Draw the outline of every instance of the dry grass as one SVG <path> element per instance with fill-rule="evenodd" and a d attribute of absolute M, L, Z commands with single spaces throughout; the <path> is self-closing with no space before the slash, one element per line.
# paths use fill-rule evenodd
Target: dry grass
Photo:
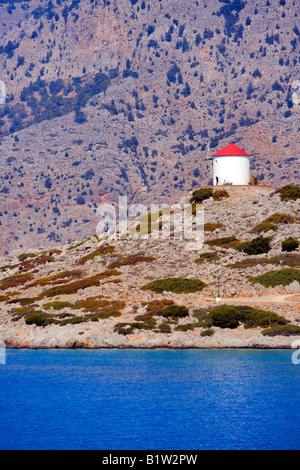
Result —
<path fill-rule="evenodd" d="M 274 213 L 266 219 L 253 228 L 251 232 L 256 233 L 266 232 L 270 230 L 276 231 L 278 228 L 277 224 L 291 224 L 295 223 L 295 218 L 292 216 L 288 214 L 276 213 Z"/>
<path fill-rule="evenodd" d="M 220 246 L 220 247 L 229 249 L 230 248 L 238 249 L 240 246 L 240 241 L 238 240 L 233 236 L 229 236 L 229 237 L 218 238 L 206 241 L 205 243 L 210 246 Z"/>
<path fill-rule="evenodd" d="M 54 301 L 56 302 L 47 303 L 43 305 L 43 308 L 47 310 L 52 309 L 56 310 L 60 310 L 65 308 L 69 306 L 70 306 L 70 302 L 66 301 Z"/>
<path fill-rule="evenodd" d="M 125 304 L 121 301 L 117 301 L 99 298 L 100 297 L 90 297 L 90 298 L 78 300 L 69 307 L 77 310 L 81 309 L 85 312 L 95 313 L 103 311 L 113 310 L 117 310 L 123 308 Z"/>
<path fill-rule="evenodd" d="M 71 282 L 67 284 L 52 287 L 44 291 L 40 294 L 39 298 L 49 297 L 53 297 L 61 295 L 68 295 L 75 294 L 78 290 L 87 288 L 89 287 L 98 286 L 102 280 L 108 277 L 115 276 L 121 274 L 116 270 L 109 270 L 102 273 L 83 279 Z"/>
<path fill-rule="evenodd" d="M 287 254 L 282 254 L 268 258 L 267 257 L 261 258 L 247 258 L 243 260 L 236 262 L 237 263 L 227 265 L 228 267 L 233 268 L 244 268 L 251 267 L 259 265 L 265 265 L 269 264 L 281 266 L 300 267 L 300 253 L 285 253 Z"/>
<path fill-rule="evenodd" d="M 10 297 L 11 296 L 4 295 L 0 295 L 0 302 L 5 302 L 9 301 Z"/>
<path fill-rule="evenodd" d="M 32 280 L 33 277 L 32 274 L 27 273 L 25 274 L 17 274 L 4 279 L 0 282 L 0 290 L 4 290 L 16 287 L 21 286 Z"/>
<path fill-rule="evenodd" d="M 226 190 L 215 190 L 212 195 L 214 201 L 220 201 L 225 198 L 229 198 L 230 196 Z"/>
<path fill-rule="evenodd" d="M 55 260 L 52 255 L 47 254 L 47 252 L 43 252 L 42 254 L 34 258 L 32 258 L 26 259 L 19 264 L 19 269 L 21 269 L 24 271 L 26 271 L 34 269 L 35 267 L 43 265 L 47 263 L 54 262 Z"/>
<path fill-rule="evenodd" d="M 82 271 L 78 270 L 72 270 L 68 271 L 64 271 L 60 273 L 50 276 L 43 278 L 37 279 L 27 287 L 44 286 L 50 284 L 55 284 L 59 283 L 60 284 L 64 282 L 68 282 L 76 278 L 80 278 L 82 274 Z"/>

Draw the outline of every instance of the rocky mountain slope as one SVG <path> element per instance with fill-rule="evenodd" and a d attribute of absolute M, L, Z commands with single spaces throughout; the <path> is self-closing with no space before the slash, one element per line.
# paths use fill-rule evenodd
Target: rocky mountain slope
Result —
<path fill-rule="evenodd" d="M 201 249 L 191 250 L 185 237 L 179 237 L 171 223 L 170 237 L 162 238 L 166 214 L 152 214 L 153 220 L 158 217 L 158 230 L 141 232 L 141 217 L 129 223 L 129 235 L 122 237 L 113 233 L 99 238 L 95 236 L 83 241 L 50 250 L 16 250 L 0 261 L 0 339 L 12 347 L 265 347 L 290 347 L 299 336 L 300 282 L 300 251 L 295 245 L 288 252 L 281 243 L 291 237 L 300 241 L 300 197 L 287 200 L 268 188 L 252 187 L 231 187 L 221 194 L 215 190 L 193 208 L 204 210 L 204 243 Z M 182 209 L 190 207 L 191 193 L 181 200 Z M 223 312 L 218 311 L 221 305 L 237 309 Z M 195 211 L 191 211 L 188 220 L 195 221 Z"/>
<path fill-rule="evenodd" d="M 0 104 L 0 193 L 1 253 L 7 253 L 16 248 L 53 246 L 93 235 L 97 223 L 96 208 L 102 201 L 117 201 L 119 194 L 126 194 L 130 201 L 173 203 L 194 186 L 211 182 L 211 167 L 205 159 L 207 143 L 213 151 L 233 142 L 251 154 L 252 173 L 264 184 L 276 188 L 286 183 L 299 184 L 299 106 L 293 98 L 293 84 L 300 78 L 299 55 L 299 2 L 292 0 L 266 0 L 258 4 L 255 0 L 184 1 L 102 0 L 60 0 L 45 2 L 32 0 L 0 2 L 0 77 L 6 88 L 6 104 Z"/>

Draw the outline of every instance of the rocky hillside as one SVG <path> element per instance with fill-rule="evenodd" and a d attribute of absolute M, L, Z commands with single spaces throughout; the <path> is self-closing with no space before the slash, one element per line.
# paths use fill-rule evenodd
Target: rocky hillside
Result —
<path fill-rule="evenodd" d="M 194 208 L 204 210 L 204 244 L 200 250 L 190 250 L 185 239 L 179 237 L 171 223 L 170 238 L 161 238 L 166 214 L 151 214 L 152 221 L 159 220 L 158 231 L 141 231 L 142 218 L 136 219 L 129 224 L 130 235 L 121 237 L 114 234 L 91 238 L 55 249 L 16 251 L 1 260 L 0 275 L 1 328 L 0 339 L 9 346 L 18 347 L 290 347 L 300 332 L 299 319 L 300 297 L 300 193 L 292 199 L 282 199 L 281 194 L 266 188 L 253 187 L 245 188 L 230 187 L 227 192 L 214 190 L 199 203 L 203 190 L 195 191 L 181 200 L 182 208 L 188 207 L 191 197 L 198 198 L 198 202 Z M 195 218 L 195 209 L 189 215 L 191 223 Z"/>
<path fill-rule="evenodd" d="M 298 91 L 292 86 L 300 78 L 299 55 L 299 2 L 292 0 L 267 0 L 259 3 L 253 0 L 186 1 L 172 0 L 115 0 L 17 1 L 0 1 L 1 30 L 0 35 L 0 79 L 6 87 L 6 104 L 0 104 L 0 195 L 1 253 L 7 253 L 16 248 L 54 246 L 93 235 L 97 224 L 96 209 L 102 201 L 117 201 L 119 194 L 126 194 L 130 201 L 170 203 L 180 199 L 183 193 L 198 185 L 208 184 L 211 179 L 211 168 L 205 159 L 207 143 L 213 151 L 233 142 L 251 154 L 252 172 L 263 184 L 276 188 L 288 183 L 299 184 L 299 106 L 292 94 Z"/>

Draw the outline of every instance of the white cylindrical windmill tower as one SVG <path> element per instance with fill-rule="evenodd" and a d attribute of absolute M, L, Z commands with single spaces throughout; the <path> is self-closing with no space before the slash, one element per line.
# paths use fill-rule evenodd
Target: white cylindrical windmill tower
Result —
<path fill-rule="evenodd" d="M 233 144 L 230 144 L 213 155 L 212 154 L 213 164 L 213 186 L 221 186 L 226 184 L 239 185 L 248 185 L 250 182 L 250 155 L 245 152 Z"/>

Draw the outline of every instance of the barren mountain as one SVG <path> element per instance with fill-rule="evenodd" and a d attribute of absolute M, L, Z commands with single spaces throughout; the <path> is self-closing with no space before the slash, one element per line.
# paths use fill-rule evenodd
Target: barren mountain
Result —
<path fill-rule="evenodd" d="M 157 229 L 142 231 L 143 218 L 136 219 L 129 224 L 129 235 L 112 233 L 99 239 L 95 236 L 77 243 L 50 250 L 19 250 L 0 260 L 0 314 L 1 340 L 11 347 L 210 347 L 289 347 L 299 337 L 300 277 L 300 255 L 299 251 L 300 225 L 300 193 L 288 199 L 270 189 L 251 186 L 247 188 L 232 187 L 226 192 L 213 189 L 196 209 L 204 210 L 204 245 L 191 249 L 185 233 L 178 231 L 179 224 L 171 223 L 169 237 L 164 236 L 166 213 L 151 214 L 151 223 L 158 219 Z M 181 200 L 181 208 L 176 215 L 182 215 L 193 195 L 189 194 Z M 196 213 L 190 212 L 186 219 L 195 222 Z M 194 195 L 204 194 L 195 190 Z"/>
<path fill-rule="evenodd" d="M 205 159 L 207 143 L 213 151 L 233 142 L 251 154 L 252 175 L 257 176 L 262 184 L 275 188 L 299 182 L 299 107 L 296 103 L 294 83 L 300 79 L 299 50 L 299 2 L 290 0 L 267 0 L 263 2 L 234 0 L 211 1 L 121 0 L 14 1 L 0 1 L 0 78 L 6 87 L 6 104 L 0 104 L 0 193 L 1 253 L 7 253 L 16 248 L 52 246 L 87 237 L 95 233 L 97 222 L 96 208 L 104 201 L 118 201 L 119 194 L 128 196 L 128 201 L 169 203 L 179 200 L 182 194 L 196 186 L 209 184 L 211 180 L 211 167 Z"/>

